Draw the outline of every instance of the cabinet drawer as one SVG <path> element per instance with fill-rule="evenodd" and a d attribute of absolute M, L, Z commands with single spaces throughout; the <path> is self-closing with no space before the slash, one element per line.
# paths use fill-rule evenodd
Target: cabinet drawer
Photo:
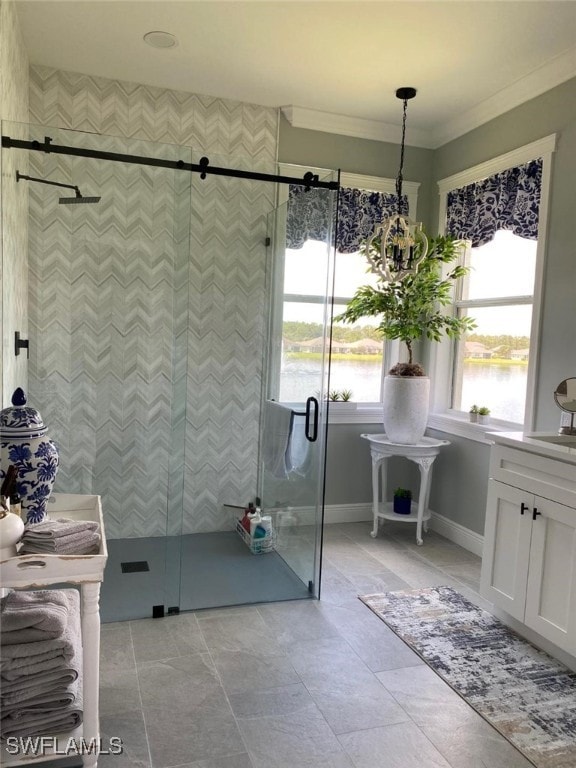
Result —
<path fill-rule="evenodd" d="M 503 446 L 495 445 L 491 451 L 490 466 L 490 477 L 504 483 L 564 504 L 576 508 L 576 467 L 572 464 Z"/>

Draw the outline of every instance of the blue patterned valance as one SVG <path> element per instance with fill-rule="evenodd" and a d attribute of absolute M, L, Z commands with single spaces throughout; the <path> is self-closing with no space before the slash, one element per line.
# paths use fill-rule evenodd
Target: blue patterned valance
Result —
<path fill-rule="evenodd" d="M 337 241 L 337 250 L 341 253 L 352 253 L 358 251 L 361 243 L 372 234 L 376 224 L 397 212 L 397 198 L 395 194 L 386 194 L 358 189 L 341 187 L 339 192 Z M 334 193 L 324 189 L 310 189 L 306 191 L 302 186 L 290 185 L 287 215 L 287 247 L 293 249 L 301 248 L 308 239 L 320 241 L 327 241 L 329 217 L 334 215 L 329 197 Z M 401 213 L 407 215 L 408 211 L 407 197 L 403 196 L 402 200 Z"/>
<path fill-rule="evenodd" d="M 494 175 L 481 181 L 474 183 L 448 193 L 446 233 L 457 238 L 471 240 L 473 246 L 480 246 L 490 241 L 498 230 L 508 230 L 519 236 L 529 239 L 537 239 L 542 169 L 542 160 L 538 159 Z"/>

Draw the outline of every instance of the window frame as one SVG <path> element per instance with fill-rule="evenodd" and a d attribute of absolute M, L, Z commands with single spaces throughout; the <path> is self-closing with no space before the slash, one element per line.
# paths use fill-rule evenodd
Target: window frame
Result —
<path fill-rule="evenodd" d="M 467 412 L 453 410 L 450 405 L 454 358 L 456 342 L 450 339 L 444 339 L 439 343 L 430 346 L 429 359 L 429 372 L 431 383 L 431 409 L 428 426 L 485 443 L 491 442 L 486 436 L 487 432 L 529 430 L 534 429 L 535 413 L 535 384 L 539 361 L 540 332 L 549 202 L 552 164 L 552 158 L 556 147 L 557 135 L 552 134 L 441 180 L 437 182 L 440 199 L 438 232 L 445 232 L 447 208 L 447 197 L 449 192 L 535 159 L 542 158 L 542 174 L 534 287 L 532 298 L 532 313 L 524 420 L 522 424 L 492 418 L 488 426 L 469 423 Z M 451 311 L 455 309 L 457 302 L 456 296 Z M 521 303 L 521 297 L 515 297 L 516 303 Z"/>
<path fill-rule="evenodd" d="M 275 261 L 272 292 L 273 298 L 272 302 L 271 333 L 273 339 L 278 337 L 278 333 L 282 327 L 282 308 L 285 301 L 304 303 L 324 303 L 324 298 L 307 294 L 283 294 L 284 274 L 284 259 L 276 252 L 273 257 Z M 347 187 L 388 194 L 396 194 L 396 179 L 344 172 L 340 171 L 339 176 L 340 187 Z M 381 423 L 382 405 L 381 401 L 358 403 L 355 411 L 340 412 L 330 411 L 330 423 Z M 321 178 L 336 174 L 333 170 L 283 163 L 279 163 L 279 174 L 291 176 L 302 176 L 304 172 L 311 171 Z M 418 193 L 421 182 L 403 181 L 403 193 L 407 196 L 409 216 L 412 217 L 417 209 Z M 279 382 L 281 358 L 281 345 L 271 343 L 270 375 L 275 387 L 279 389 Z M 398 341 L 385 341 L 381 377 L 381 399 L 386 361 L 398 356 L 400 346 Z M 288 185 L 282 185 L 278 187 L 277 209 L 287 202 L 289 191 Z M 353 297 L 336 296 L 328 294 L 328 305 L 345 304 Z"/>

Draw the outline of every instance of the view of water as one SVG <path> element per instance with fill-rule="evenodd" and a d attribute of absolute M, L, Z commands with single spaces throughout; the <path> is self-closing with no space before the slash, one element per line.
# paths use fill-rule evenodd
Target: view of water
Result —
<path fill-rule="evenodd" d="M 527 379 L 527 365 L 500 365 L 474 362 L 465 365 L 460 409 L 467 412 L 472 404 L 489 407 L 492 417 L 522 423 L 524 419 L 525 396 Z M 331 374 L 331 390 L 351 389 L 355 402 L 376 402 L 380 401 L 381 373 L 381 361 L 363 361 L 333 360 Z M 285 359 L 282 366 L 280 399 L 289 402 L 304 402 L 309 395 L 318 396 L 320 387 L 320 360 Z"/>

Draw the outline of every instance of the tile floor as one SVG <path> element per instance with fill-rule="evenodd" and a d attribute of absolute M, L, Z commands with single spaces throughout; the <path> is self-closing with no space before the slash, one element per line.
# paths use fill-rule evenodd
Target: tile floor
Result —
<path fill-rule="evenodd" d="M 528 768 L 532 765 L 431 671 L 387 626 L 356 598 L 358 594 L 448 584 L 483 606 L 478 590 L 481 559 L 431 531 L 421 548 L 414 544 L 414 526 L 386 523 L 376 541 L 369 536 L 370 523 L 328 525 L 325 536 L 322 599 L 208 610 L 157 620 L 148 619 L 103 625 L 101 663 L 101 728 L 104 741 L 115 735 L 123 738 L 124 755 L 100 757 L 99 768 L 164 768 L 175 765 L 190 768 Z"/>

